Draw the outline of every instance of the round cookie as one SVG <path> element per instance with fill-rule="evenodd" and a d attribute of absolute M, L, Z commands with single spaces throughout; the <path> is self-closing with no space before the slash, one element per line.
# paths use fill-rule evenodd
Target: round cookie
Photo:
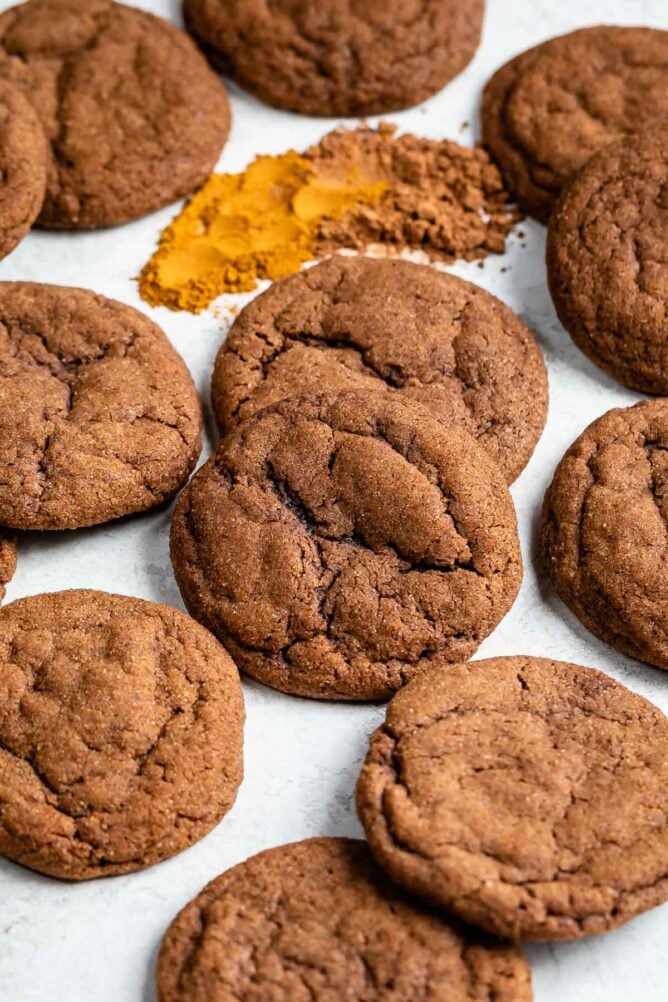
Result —
<path fill-rule="evenodd" d="M 385 698 L 426 665 L 467 659 L 504 616 L 517 595 L 522 572 L 514 508 L 501 472 L 469 435 L 457 428 L 445 426 L 417 403 L 402 403 L 388 394 L 353 392 L 285 400 L 247 420 L 231 433 L 181 494 L 172 520 L 171 551 L 176 580 L 189 611 L 221 639 L 243 672 L 281 691 L 317 698 L 368 700 Z"/>
<path fill-rule="evenodd" d="M 212 171 L 228 134 L 230 115 L 225 90 L 188 37 L 172 25 L 141 10 L 106 0 L 30 0 L 0 14 L 0 76 L 18 84 L 35 105 L 50 144 L 46 198 L 38 221 L 43 226 L 61 228 L 90 228 L 122 223 L 155 210 L 192 191 Z"/>
<path fill-rule="evenodd" d="M 360 116 L 384 113 L 418 104 L 437 92 L 469 63 L 479 43 L 485 0 L 471 0 L 466 5 L 450 0 L 391 0 L 379 3 L 320 0 L 297 4 L 290 0 L 276 0 L 270 4 L 254 0 L 184 0 L 185 25 L 216 66 L 266 103 L 305 114 L 320 116 Z"/>
<path fill-rule="evenodd" d="M 666 306 L 668 299 L 668 258 L 665 251 L 668 234 L 668 122 L 666 128 L 651 130 L 619 140 L 594 156 L 568 185 L 553 212 L 548 229 L 547 264 L 550 291 L 561 322 L 583 352 L 598 365 L 627 387 L 651 393 L 668 394 L 668 336 Z"/>
<path fill-rule="evenodd" d="M 394 697 L 388 707 L 385 724 L 373 734 L 357 788 L 358 811 L 374 856 L 395 881 L 471 923 L 508 938 L 560 940 L 608 931 L 668 898 L 668 721 L 656 707 L 597 670 L 541 658 L 518 656 L 476 661 L 424 673 Z"/>
<path fill-rule="evenodd" d="M 0 601 L 5 598 L 6 590 L 6 586 L 12 579 L 16 570 L 18 554 L 18 549 L 16 540 L 14 535 L 7 530 L 0 528 Z"/>
<path fill-rule="evenodd" d="M 214 638 L 186 615 L 166 606 L 98 591 L 74 590 L 24 598 L 0 609 L 0 854 L 39 872 L 64 879 L 81 880 L 130 872 L 161 861 L 190 846 L 214 827 L 231 807 L 242 778 L 243 698 L 236 666 Z"/>
<path fill-rule="evenodd" d="M 175 919 L 162 942 L 157 971 L 158 1002 L 257 1002 L 268 999 L 319 1002 L 341 999 L 354 1002 L 413 1002 L 418 998 L 437 1002 L 476 1002 L 492 998 L 499 1002 L 531 1002 L 531 972 L 516 947 L 486 942 L 476 931 L 459 929 L 414 903 L 381 874 L 363 841 L 340 838 L 316 838 L 264 851 L 213 880 Z"/>
<path fill-rule="evenodd" d="M 668 121 L 668 31 L 640 27 L 594 26 L 554 38 L 515 57 L 497 71 L 484 88 L 481 113 L 483 139 L 502 172 L 506 184 L 525 212 L 546 223 L 563 184 L 595 153 L 624 134 Z"/>
<path fill-rule="evenodd" d="M 46 183 L 48 148 L 43 130 L 34 108 L 20 90 L 0 79 L 0 258 L 7 256 L 28 232 L 39 213 L 44 199 Z"/>
<path fill-rule="evenodd" d="M 659 399 L 609 411 L 587 428 L 568 450 L 558 466 L 544 500 L 541 542 L 546 566 L 559 595 L 581 622 L 598 637 L 630 656 L 668 670 L 668 583 L 665 572 L 668 507 L 668 399 Z"/>
<path fill-rule="evenodd" d="M 201 409 L 198 396 L 185 365 L 161 330 L 144 315 L 125 305 L 84 290 L 29 283 L 0 283 L 0 524 L 21 529 L 67 529 L 100 523 L 157 505 L 175 493 L 189 475 L 200 452 Z"/>
<path fill-rule="evenodd" d="M 251 302 L 236 319 L 217 358 L 212 383 L 212 400 L 221 432 L 285 396 L 341 389 L 390 389 L 397 397 L 421 402 L 447 421 L 457 420 L 498 463 L 511 482 L 525 466 L 544 427 L 547 410 L 547 378 L 540 350 L 530 330 L 501 302 L 477 286 L 421 264 L 359 257 L 335 257 L 275 284 Z"/>

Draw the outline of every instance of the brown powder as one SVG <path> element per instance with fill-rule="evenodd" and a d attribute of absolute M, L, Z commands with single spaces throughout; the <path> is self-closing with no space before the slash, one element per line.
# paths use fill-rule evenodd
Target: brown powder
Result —
<path fill-rule="evenodd" d="M 359 204 L 339 218 L 323 217 L 318 225 L 315 246 L 317 258 L 342 248 L 362 250 L 376 243 L 394 251 L 422 250 L 431 258 L 447 262 L 457 259 L 469 260 L 504 251 L 506 235 L 520 216 L 510 210 L 500 174 L 482 147 L 466 148 L 452 141 L 437 141 L 406 134 L 395 137 L 395 127 L 381 124 L 379 129 L 335 130 L 304 154 L 313 162 L 317 176 L 326 176 L 330 170 L 335 174 L 346 164 L 356 168 L 363 177 L 386 181 L 388 188 L 378 205 Z"/>

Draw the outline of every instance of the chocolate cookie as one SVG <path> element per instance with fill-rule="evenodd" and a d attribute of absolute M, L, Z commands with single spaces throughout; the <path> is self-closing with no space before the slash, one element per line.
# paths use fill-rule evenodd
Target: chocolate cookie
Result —
<path fill-rule="evenodd" d="M 417 403 L 403 403 L 385 393 L 353 392 L 285 400 L 247 420 L 230 434 L 181 495 L 172 521 L 171 550 L 176 578 L 189 611 L 220 638 L 243 671 L 278 690 L 318 698 L 365 700 L 385 698 L 426 665 L 468 659 L 509 609 L 521 583 L 521 563 L 514 509 L 501 473 L 474 440 L 460 429 L 444 425 Z"/>
<path fill-rule="evenodd" d="M 89 228 L 121 223 L 155 210 L 192 191 L 213 169 L 228 134 L 230 118 L 226 92 L 188 37 L 168 23 L 141 10 L 104 0 L 30 0 L 0 15 L 0 76 L 18 84 L 34 103 L 51 146 L 46 197 L 39 219 L 40 225 L 61 228 Z"/>
<path fill-rule="evenodd" d="M 125 305 L 84 290 L 29 283 L 0 283 L 0 524 L 23 529 L 65 529 L 100 523 L 159 504 L 176 492 L 192 470 L 200 451 L 201 412 L 198 396 L 185 365 L 161 330 L 145 316 Z"/>
<path fill-rule="evenodd" d="M 16 570 L 18 553 L 16 540 L 13 534 L 5 529 L 0 528 L 0 601 L 5 598 L 6 590 L 6 586 L 12 579 Z"/>
<path fill-rule="evenodd" d="M 217 358 L 212 383 L 212 400 L 220 428 L 224 432 L 262 408 L 288 396 L 340 389 L 391 389 L 398 397 L 420 401 L 448 422 L 456 420 L 478 440 L 512 482 L 526 464 L 544 427 L 547 409 L 547 378 L 541 353 L 531 332 L 505 305 L 479 287 L 423 265 L 359 257 L 335 257 L 275 284 L 254 300 L 238 315 Z"/>
<path fill-rule="evenodd" d="M 517 56 L 499 69 L 485 86 L 482 103 L 482 136 L 522 209 L 540 221 L 546 222 L 563 184 L 597 151 L 625 134 L 663 122 L 668 125 L 668 32 L 655 29 L 634 27 L 600 26 L 586 28 L 552 39 Z"/>
<path fill-rule="evenodd" d="M 161 946 L 157 976 L 159 1002 L 262 1002 L 268 999 L 319 1002 L 342 999 L 352 1002 L 413 1002 L 418 998 L 436 1002 L 478 1002 L 488 998 L 501 1002 L 530 1002 L 532 997 L 530 971 L 516 947 L 487 942 L 472 930 L 461 930 L 418 906 L 387 880 L 375 865 L 364 842 L 340 838 L 318 838 L 281 846 L 261 853 L 214 879 L 173 921 Z"/>
<path fill-rule="evenodd" d="M 566 188 L 553 213 L 548 230 L 547 263 L 550 290 L 559 317 L 577 345 L 593 361 L 625 385 L 645 392 L 668 394 L 668 332 L 667 321 L 668 285 L 668 127 L 623 138 L 593 157 Z"/>
<path fill-rule="evenodd" d="M 437 92 L 469 63 L 479 44 L 485 0 L 470 0 L 465 5 L 451 0 L 391 0 L 372 4 L 339 0 L 312 0 L 307 4 L 297 4 L 292 0 L 275 0 L 270 4 L 256 0 L 183 0 L 186 27 L 200 43 L 214 64 L 267 104 L 317 116 L 355 116 L 377 114 L 418 104 Z"/>
<path fill-rule="evenodd" d="M 0 259 L 8 255 L 28 232 L 39 213 L 44 200 L 48 151 L 45 135 L 34 108 L 20 90 L 0 79 Z"/>
<path fill-rule="evenodd" d="M 546 565 L 559 595 L 584 625 L 604 641 L 631 656 L 668 670 L 668 583 L 665 572 L 665 561 L 668 548 L 668 400 L 658 399 L 607 412 L 584 431 L 563 457 L 545 497 L 543 509 L 542 544 Z"/>
<path fill-rule="evenodd" d="M 243 700 L 237 669 L 215 639 L 187 616 L 167 606 L 97 591 L 73 590 L 24 598 L 0 609 L 0 854 L 40 872 L 65 879 L 80 880 L 131 872 L 168 858 L 197 841 L 219 822 L 233 803 L 242 775 Z"/>
<path fill-rule="evenodd" d="M 375 857 L 394 880 L 470 922 L 503 936 L 532 939 L 570 939 L 611 929 L 668 898 L 668 721 L 656 707 L 597 670 L 540 658 L 516 656 L 477 661 L 423 674 L 398 694 L 389 705 L 385 724 L 372 735 L 368 755 L 357 786 L 358 811 Z"/>

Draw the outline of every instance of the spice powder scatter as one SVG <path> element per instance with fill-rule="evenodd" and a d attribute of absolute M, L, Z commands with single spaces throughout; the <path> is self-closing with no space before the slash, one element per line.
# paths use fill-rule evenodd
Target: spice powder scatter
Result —
<path fill-rule="evenodd" d="M 374 247 L 393 254 L 406 250 L 420 250 L 436 261 L 469 260 L 504 251 L 507 234 L 518 219 L 497 170 L 482 147 L 465 148 L 452 141 L 436 141 L 405 134 L 396 136 L 395 127 L 385 124 L 378 128 L 336 129 L 302 154 L 291 151 L 279 156 L 258 156 L 241 174 L 213 174 L 163 232 L 157 249 L 139 278 L 141 296 L 147 303 L 198 313 L 220 295 L 252 290 L 261 279 L 279 279 L 298 270 L 303 263 L 343 249 L 364 250 Z"/>

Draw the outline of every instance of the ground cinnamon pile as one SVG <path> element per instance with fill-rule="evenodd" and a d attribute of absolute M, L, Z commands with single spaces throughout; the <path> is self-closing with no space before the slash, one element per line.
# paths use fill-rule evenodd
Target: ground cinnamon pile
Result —
<path fill-rule="evenodd" d="M 511 208 L 498 171 L 482 148 L 465 148 L 453 142 L 424 139 L 408 134 L 397 136 L 394 126 L 382 125 L 378 128 L 337 129 L 303 154 L 258 157 L 240 174 L 212 175 L 160 237 L 159 247 L 140 275 L 140 293 L 148 303 L 199 312 L 220 294 L 252 290 L 260 279 L 278 279 L 297 270 L 305 262 L 342 249 L 380 249 L 389 254 L 416 249 L 439 261 L 469 260 L 504 251 L 506 236 L 518 217 Z"/>

